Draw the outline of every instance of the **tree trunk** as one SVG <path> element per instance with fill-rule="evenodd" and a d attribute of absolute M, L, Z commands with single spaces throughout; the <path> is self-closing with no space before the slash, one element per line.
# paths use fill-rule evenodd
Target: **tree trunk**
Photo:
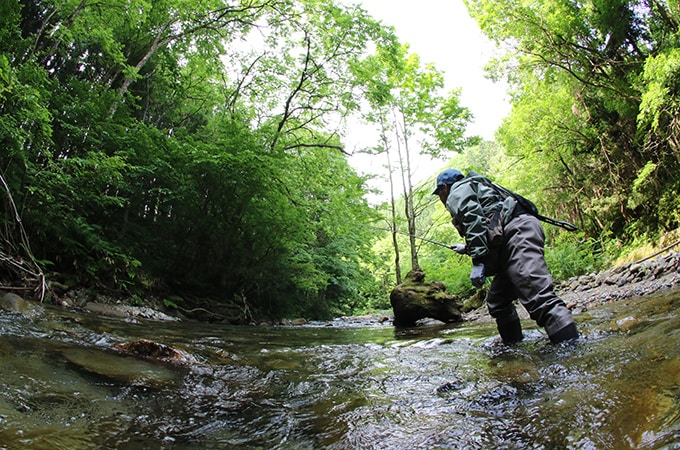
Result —
<path fill-rule="evenodd" d="M 404 154 L 402 158 L 400 151 L 400 161 L 402 169 L 402 176 L 405 205 L 405 215 L 407 220 L 408 228 L 411 263 L 411 270 L 415 272 L 421 271 L 419 264 L 416 239 L 417 233 L 413 200 L 412 172 L 411 169 L 409 144 L 405 118 L 402 113 L 403 138 L 404 146 Z"/>
<path fill-rule="evenodd" d="M 385 129 L 384 122 L 381 123 L 383 131 L 381 137 L 385 151 L 387 161 L 387 165 L 389 177 L 389 181 L 391 205 L 391 223 L 390 230 L 392 230 L 392 242 L 394 250 L 395 277 L 397 285 L 401 284 L 403 280 L 402 277 L 400 263 L 400 257 L 399 246 L 397 236 L 397 223 L 396 204 L 394 192 L 394 179 L 392 173 L 392 166 L 389 149 L 389 143 L 384 131 Z"/>

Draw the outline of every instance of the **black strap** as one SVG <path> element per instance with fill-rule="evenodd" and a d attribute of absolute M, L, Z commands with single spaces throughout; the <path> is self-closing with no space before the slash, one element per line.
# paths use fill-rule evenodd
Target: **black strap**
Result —
<path fill-rule="evenodd" d="M 570 232 L 578 231 L 578 229 L 575 225 L 565 221 L 561 221 L 543 216 L 539 214 L 539 215 L 535 216 L 540 220 L 547 223 L 560 227 Z"/>

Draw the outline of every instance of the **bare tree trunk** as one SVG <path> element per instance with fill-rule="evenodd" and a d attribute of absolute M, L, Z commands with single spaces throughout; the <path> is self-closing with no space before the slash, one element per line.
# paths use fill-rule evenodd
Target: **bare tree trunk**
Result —
<path fill-rule="evenodd" d="M 385 131 L 385 124 L 383 120 L 381 120 L 381 138 L 386 155 L 389 180 L 391 215 L 391 219 L 389 229 L 391 230 L 392 238 L 392 243 L 394 251 L 395 276 L 397 285 L 401 284 L 403 280 L 401 272 L 399 245 L 397 237 L 397 221 L 395 192 L 394 185 L 393 170 L 390 155 L 390 146 Z"/>
<path fill-rule="evenodd" d="M 408 225 L 409 242 L 411 265 L 411 270 L 416 271 L 421 270 L 419 265 L 417 249 L 417 244 L 415 236 L 417 235 L 413 198 L 413 191 L 411 170 L 410 157 L 408 134 L 406 127 L 405 118 L 402 113 L 401 121 L 402 129 L 402 136 L 404 145 L 403 156 L 401 149 L 399 135 L 397 130 L 397 138 L 399 158 L 401 168 L 402 182 L 405 202 L 404 206 L 404 210 Z"/>

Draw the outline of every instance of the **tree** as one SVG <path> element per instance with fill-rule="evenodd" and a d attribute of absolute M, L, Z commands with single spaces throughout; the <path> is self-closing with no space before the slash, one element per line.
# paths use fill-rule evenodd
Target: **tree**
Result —
<path fill-rule="evenodd" d="M 487 35 L 509 51 L 492 66 L 497 76 L 505 74 L 512 87 L 513 111 L 497 135 L 511 153 L 522 160 L 523 172 L 536 175 L 533 185 L 544 195 L 543 203 L 551 208 L 562 209 L 591 233 L 622 236 L 626 232 L 640 233 L 679 226 L 677 215 L 669 212 L 677 206 L 678 184 L 674 175 L 678 169 L 678 161 L 669 145 L 673 140 L 659 140 L 658 128 L 654 128 L 654 111 L 673 111 L 673 97 L 659 92 L 673 92 L 672 76 L 658 84 L 648 75 L 659 76 L 654 62 L 659 54 L 670 55 L 677 46 L 677 13 L 665 2 L 606 0 L 573 2 L 556 0 L 546 2 L 469 0 L 465 4 Z M 676 72 L 671 63 L 667 68 L 671 74 Z"/>
<path fill-rule="evenodd" d="M 354 67 L 358 82 L 365 90 L 371 112 L 365 114 L 365 119 L 380 126 L 382 152 L 389 158 L 394 153 L 404 199 L 404 215 L 408 226 L 411 270 L 419 270 L 416 236 L 418 232 L 416 225 L 418 197 L 423 198 L 422 193 L 415 192 L 413 184 L 413 169 L 411 160 L 416 150 L 419 154 L 441 157 L 448 151 L 459 151 L 472 141 L 464 137 L 465 127 L 472 117 L 468 109 L 459 104 L 459 89 L 443 95 L 444 76 L 432 65 L 422 65 L 417 55 L 408 53 L 408 46 L 393 42 L 391 46 L 378 48 L 375 55 L 369 56 Z M 396 238 L 397 220 L 393 212 L 391 222 L 395 254 L 400 253 Z M 392 162 L 388 159 L 390 185 L 392 190 Z M 397 282 L 399 282 L 399 270 L 397 269 Z M 387 131 L 393 134 L 387 139 Z M 392 196 L 393 210 L 395 200 Z"/>
<path fill-rule="evenodd" d="M 284 11 L 266 15 L 267 25 L 258 27 L 249 37 L 255 42 L 253 49 L 245 52 L 237 47 L 229 55 L 237 65 L 232 74 L 234 81 L 233 90 L 227 104 L 232 112 L 237 105 L 249 109 L 253 115 L 252 119 L 260 129 L 268 128 L 267 144 L 269 151 L 287 151 L 302 147 L 317 147 L 344 152 L 342 145 L 329 143 L 343 135 L 344 119 L 358 107 L 357 93 L 352 86 L 353 80 L 348 69 L 356 59 L 364 54 L 369 46 L 393 38 L 391 32 L 385 29 L 362 9 L 356 6 L 346 7 L 327 0 L 311 0 L 303 2 L 294 2 Z M 325 136 L 320 136 L 319 130 L 325 130 Z"/>

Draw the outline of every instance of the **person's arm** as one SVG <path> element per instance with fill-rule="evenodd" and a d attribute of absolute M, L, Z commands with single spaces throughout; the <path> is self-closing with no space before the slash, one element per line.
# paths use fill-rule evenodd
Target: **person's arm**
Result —
<path fill-rule="evenodd" d="M 481 204 L 478 197 L 478 185 L 473 182 L 462 182 L 453 186 L 446 205 L 453 217 L 456 227 L 466 240 L 466 251 L 473 258 L 473 263 L 477 263 L 481 262 L 488 252 L 487 237 L 487 221 Z"/>

